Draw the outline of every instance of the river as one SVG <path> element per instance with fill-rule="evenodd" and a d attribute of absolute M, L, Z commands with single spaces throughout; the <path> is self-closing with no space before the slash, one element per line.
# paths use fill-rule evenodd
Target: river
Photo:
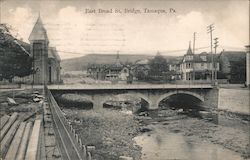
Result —
<path fill-rule="evenodd" d="M 240 160 L 242 159 L 240 155 L 230 150 L 223 148 L 220 146 L 209 142 L 191 139 L 186 136 L 184 136 L 180 133 L 174 133 L 168 130 L 164 125 L 156 124 L 147 126 L 153 130 L 143 134 L 134 138 L 137 144 L 142 147 L 142 155 L 141 159 L 146 160 L 166 160 L 170 159 L 172 160 L 174 159 L 189 160 Z"/>

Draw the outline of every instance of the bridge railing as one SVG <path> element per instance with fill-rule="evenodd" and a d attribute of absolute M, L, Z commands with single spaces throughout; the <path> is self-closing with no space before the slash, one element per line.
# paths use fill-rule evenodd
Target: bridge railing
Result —
<path fill-rule="evenodd" d="M 65 128 L 67 133 L 69 137 L 68 138 L 72 140 L 75 145 L 76 152 L 79 154 L 82 160 L 87 160 L 85 159 L 91 160 L 91 154 L 86 150 L 86 146 L 82 144 L 82 141 L 78 134 L 77 134 L 75 130 L 66 118 L 64 114 L 58 105 L 49 89 L 46 88 L 46 92 L 48 99 L 50 103 L 50 106 L 54 108 L 52 109 L 56 111 L 55 112 L 54 114 L 58 114 L 57 115 L 62 123 L 63 127 L 64 128 Z M 66 145 L 68 145 L 67 143 Z"/>

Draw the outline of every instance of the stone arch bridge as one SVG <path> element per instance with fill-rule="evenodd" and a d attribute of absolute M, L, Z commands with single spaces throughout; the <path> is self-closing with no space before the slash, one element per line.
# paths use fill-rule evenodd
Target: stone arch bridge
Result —
<path fill-rule="evenodd" d="M 200 101 L 201 105 L 208 108 L 217 108 L 218 104 L 218 90 L 212 86 L 208 84 L 190 85 L 156 84 L 148 85 L 141 85 L 129 84 L 131 85 L 123 84 L 118 84 L 114 85 L 108 84 L 93 84 L 89 85 L 53 85 L 47 86 L 53 94 L 61 94 L 70 93 L 84 95 L 85 98 L 93 103 L 93 108 L 98 109 L 102 108 L 103 104 L 111 99 L 112 96 L 123 94 L 127 94 L 136 97 L 141 98 L 146 101 L 149 105 L 149 109 L 157 109 L 161 101 L 173 95 L 178 94 L 184 94 L 192 96 L 196 98 Z"/>

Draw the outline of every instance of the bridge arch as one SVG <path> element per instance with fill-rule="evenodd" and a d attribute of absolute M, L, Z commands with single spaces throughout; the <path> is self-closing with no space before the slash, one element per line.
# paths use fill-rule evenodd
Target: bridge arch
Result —
<path fill-rule="evenodd" d="M 202 102 L 204 102 L 204 100 L 205 100 L 203 96 L 194 92 L 189 91 L 185 91 L 179 90 L 177 91 L 172 91 L 164 94 L 159 97 L 156 103 L 157 106 L 159 106 L 159 104 L 162 100 L 167 98 L 173 95 L 182 94 L 184 94 L 192 96 L 198 99 Z"/>
<path fill-rule="evenodd" d="M 152 103 L 152 102 L 147 95 L 145 95 L 141 93 L 135 92 L 130 92 L 132 93 L 128 92 L 130 93 L 125 93 L 117 94 L 121 96 L 124 95 L 124 96 L 127 95 L 133 97 L 141 98 L 142 99 L 148 103 L 147 109 L 149 109 Z M 99 105 L 103 106 L 104 103 L 111 100 L 115 100 L 109 95 L 105 95 L 101 97 L 100 97 L 99 101 Z M 93 103 L 93 100 L 92 101 Z"/>

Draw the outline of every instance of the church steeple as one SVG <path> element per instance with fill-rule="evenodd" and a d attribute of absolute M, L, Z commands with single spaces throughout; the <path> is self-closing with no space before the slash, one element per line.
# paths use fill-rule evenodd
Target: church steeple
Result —
<path fill-rule="evenodd" d="M 121 64 L 120 60 L 119 51 L 117 51 L 116 60 L 116 66 L 120 66 Z"/>
<path fill-rule="evenodd" d="M 189 41 L 189 47 L 186 54 L 188 55 L 193 54 L 192 50 L 191 49 L 191 41 Z"/>
<path fill-rule="evenodd" d="M 48 37 L 47 34 L 46 29 L 45 29 L 40 16 L 40 12 L 39 11 L 39 15 L 35 24 L 29 37 L 29 41 L 44 40 L 48 41 Z"/>

